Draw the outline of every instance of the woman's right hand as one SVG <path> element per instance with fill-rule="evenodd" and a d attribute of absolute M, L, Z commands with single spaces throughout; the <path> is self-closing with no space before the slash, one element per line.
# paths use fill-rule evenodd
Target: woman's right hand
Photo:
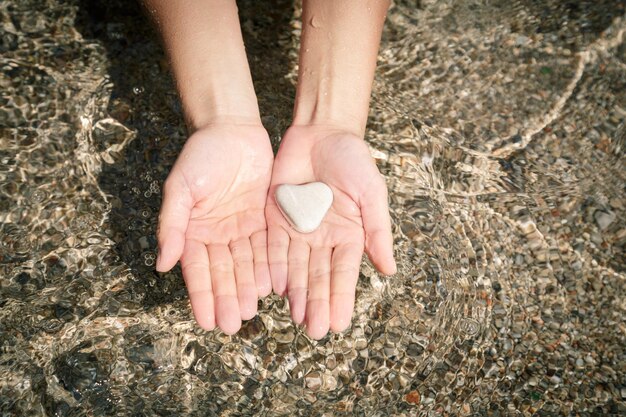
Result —
<path fill-rule="evenodd" d="M 163 187 L 163 197 L 157 234 L 159 250 L 156 269 L 161 272 L 168 271 L 180 260 L 183 274 L 196 320 L 203 329 L 211 330 L 217 325 L 228 335 L 237 332 L 241 325 L 241 321 L 255 317 L 258 297 L 268 295 L 272 288 L 267 262 L 265 208 L 273 161 L 273 154 L 267 133 L 261 125 L 211 124 L 194 133 L 185 144 Z"/>

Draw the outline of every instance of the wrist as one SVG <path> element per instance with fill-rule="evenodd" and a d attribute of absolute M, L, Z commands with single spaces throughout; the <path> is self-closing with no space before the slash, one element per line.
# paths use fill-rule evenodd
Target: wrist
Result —
<path fill-rule="evenodd" d="M 174 1 L 166 0 L 144 0 L 150 14 L 155 20 L 161 31 L 188 125 L 190 130 L 197 130 L 213 123 L 220 123 L 224 119 L 238 123 L 260 123 L 259 112 L 240 27 L 236 0 L 205 1 L 185 0 Z"/>
<path fill-rule="evenodd" d="M 294 125 L 333 125 L 363 137 L 367 120 L 370 96 L 376 64 L 377 51 L 387 8 L 389 2 L 382 0 L 345 0 L 341 2 L 304 0 L 303 4 L 302 29 L 298 71 L 298 83 L 294 115 Z"/>
<path fill-rule="evenodd" d="M 259 112 L 256 106 L 256 99 L 250 100 L 249 105 L 245 105 L 245 99 L 240 100 L 238 105 L 234 102 L 214 100 L 208 100 L 203 103 L 185 103 L 185 99 L 181 94 L 181 99 L 183 103 L 185 118 L 188 129 L 191 133 L 204 128 L 215 125 L 262 126 Z"/>
<path fill-rule="evenodd" d="M 197 130 L 209 124 L 231 121 L 235 123 L 254 124 L 260 123 L 260 115 L 256 96 L 247 63 L 244 57 L 239 56 L 241 51 L 234 49 L 221 54 L 219 60 L 203 60 L 191 66 L 186 59 L 174 63 L 174 73 L 186 120 L 190 130 Z M 231 69 L 226 72 L 225 68 Z"/>
<path fill-rule="evenodd" d="M 325 130 L 339 130 L 349 132 L 362 137 L 364 136 L 367 119 L 369 102 L 361 103 L 348 100 L 344 100 L 337 94 L 337 90 L 331 90 L 325 94 L 316 92 L 309 94 L 301 94 L 299 90 L 294 109 L 294 114 L 292 126 L 311 126 Z"/>
<path fill-rule="evenodd" d="M 357 136 L 364 137 L 365 133 L 365 121 L 362 122 L 352 118 L 347 118 L 337 117 L 336 115 L 318 114 L 304 116 L 296 117 L 295 116 L 291 126 L 296 127 L 312 127 L 319 130 L 332 131 L 340 131 L 353 134 Z"/>
<path fill-rule="evenodd" d="M 344 139 L 348 137 L 363 143 L 363 135 L 351 128 L 344 125 L 333 122 L 332 124 L 328 123 L 310 124 L 291 124 L 282 137 L 282 142 L 297 142 L 301 146 L 311 146 L 321 142 L 333 143 L 340 138 Z"/>

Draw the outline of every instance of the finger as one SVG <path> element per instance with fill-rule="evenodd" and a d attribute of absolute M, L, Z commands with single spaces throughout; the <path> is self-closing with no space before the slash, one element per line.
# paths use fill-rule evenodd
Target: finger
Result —
<path fill-rule="evenodd" d="M 274 292 L 278 295 L 283 296 L 286 290 L 288 271 L 288 258 L 289 236 L 286 231 L 279 226 L 270 226 L 268 229 L 268 254 L 269 268 Z"/>
<path fill-rule="evenodd" d="M 258 296 L 263 297 L 269 295 L 272 289 L 272 285 L 268 263 L 267 244 L 267 232 L 264 230 L 252 234 L 250 239 L 254 260 L 254 274 L 257 288 Z"/>
<path fill-rule="evenodd" d="M 301 324 L 304 320 L 307 303 L 307 298 L 310 246 L 303 240 L 300 239 L 290 240 L 288 255 L 288 276 L 287 291 L 292 319 L 296 324 Z"/>
<path fill-rule="evenodd" d="M 234 265 L 234 270 L 236 282 L 239 307 L 242 320 L 248 320 L 254 317 L 257 311 L 257 290 L 254 275 L 253 253 L 249 238 L 243 238 L 236 241 L 231 242 L 230 247 L 232 257 Z"/>
<path fill-rule="evenodd" d="M 361 202 L 361 211 L 365 233 L 365 251 L 376 268 L 382 273 L 388 275 L 394 274 L 397 270 L 393 254 L 393 237 L 391 231 L 391 223 L 389 213 L 386 186 L 381 176 L 380 182 L 377 182 L 364 197 Z"/>
<path fill-rule="evenodd" d="M 199 326 L 206 330 L 213 330 L 215 327 L 215 322 L 214 299 L 209 264 L 209 259 L 206 246 L 200 242 L 192 240 L 187 240 L 184 249 L 181 259 L 181 266 L 190 301 L 195 318 Z"/>
<path fill-rule="evenodd" d="M 163 187 L 163 198 L 159 218 L 159 222 L 157 231 L 158 249 L 156 268 L 158 272 L 165 272 L 171 269 L 181 257 L 185 244 L 185 236 L 193 203 L 189 190 L 184 181 L 180 181 L 173 177 L 167 179 Z"/>
<path fill-rule="evenodd" d="M 208 246 L 209 261 L 214 295 L 216 324 L 227 334 L 233 334 L 237 332 L 241 325 L 241 317 L 237 295 L 237 288 L 235 279 L 233 262 L 230 250 L 225 244 L 213 244 Z"/>
<path fill-rule="evenodd" d="M 332 259 L 332 272 L 330 287 L 330 329 L 335 332 L 340 332 L 344 330 L 349 326 L 354 306 L 356 285 L 358 280 L 363 250 L 363 246 L 358 244 L 348 243 L 337 247 L 333 250 Z"/>
<path fill-rule="evenodd" d="M 331 260 L 332 249 L 328 247 L 312 248 L 310 256 L 308 284 L 309 289 L 306 312 L 306 330 L 308 335 L 315 339 L 319 339 L 326 335 L 329 329 L 329 311 Z"/>

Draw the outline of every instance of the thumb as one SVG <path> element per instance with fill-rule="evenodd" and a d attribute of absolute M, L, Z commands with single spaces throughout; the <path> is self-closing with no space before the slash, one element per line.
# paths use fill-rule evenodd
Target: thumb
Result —
<path fill-rule="evenodd" d="M 185 237 L 193 203 L 189 188 L 186 184 L 184 180 L 180 181 L 174 179 L 171 173 L 163 187 L 163 198 L 159 217 L 157 233 L 158 247 L 158 253 L 156 265 L 156 270 L 160 272 L 165 272 L 174 267 L 182 255 L 185 243 Z"/>
<path fill-rule="evenodd" d="M 371 261 L 380 272 L 386 275 L 391 275 L 396 273 L 397 269 L 393 253 L 393 237 L 391 231 L 391 224 L 388 206 L 386 185 L 381 176 L 380 181 L 376 181 L 364 196 L 361 201 L 361 212 L 365 234 L 365 251 Z"/>

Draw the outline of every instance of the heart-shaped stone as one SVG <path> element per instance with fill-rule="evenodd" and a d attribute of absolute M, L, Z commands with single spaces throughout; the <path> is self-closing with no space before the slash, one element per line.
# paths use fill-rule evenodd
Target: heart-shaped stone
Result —
<path fill-rule="evenodd" d="M 327 212 L 331 206 L 333 201 L 333 193 L 329 186 L 321 182 L 315 182 L 300 185 L 284 184 L 278 186 L 275 192 L 275 198 L 279 208 L 284 216 L 295 230 L 302 233 L 308 233 L 312 232 L 318 228 Z"/>

